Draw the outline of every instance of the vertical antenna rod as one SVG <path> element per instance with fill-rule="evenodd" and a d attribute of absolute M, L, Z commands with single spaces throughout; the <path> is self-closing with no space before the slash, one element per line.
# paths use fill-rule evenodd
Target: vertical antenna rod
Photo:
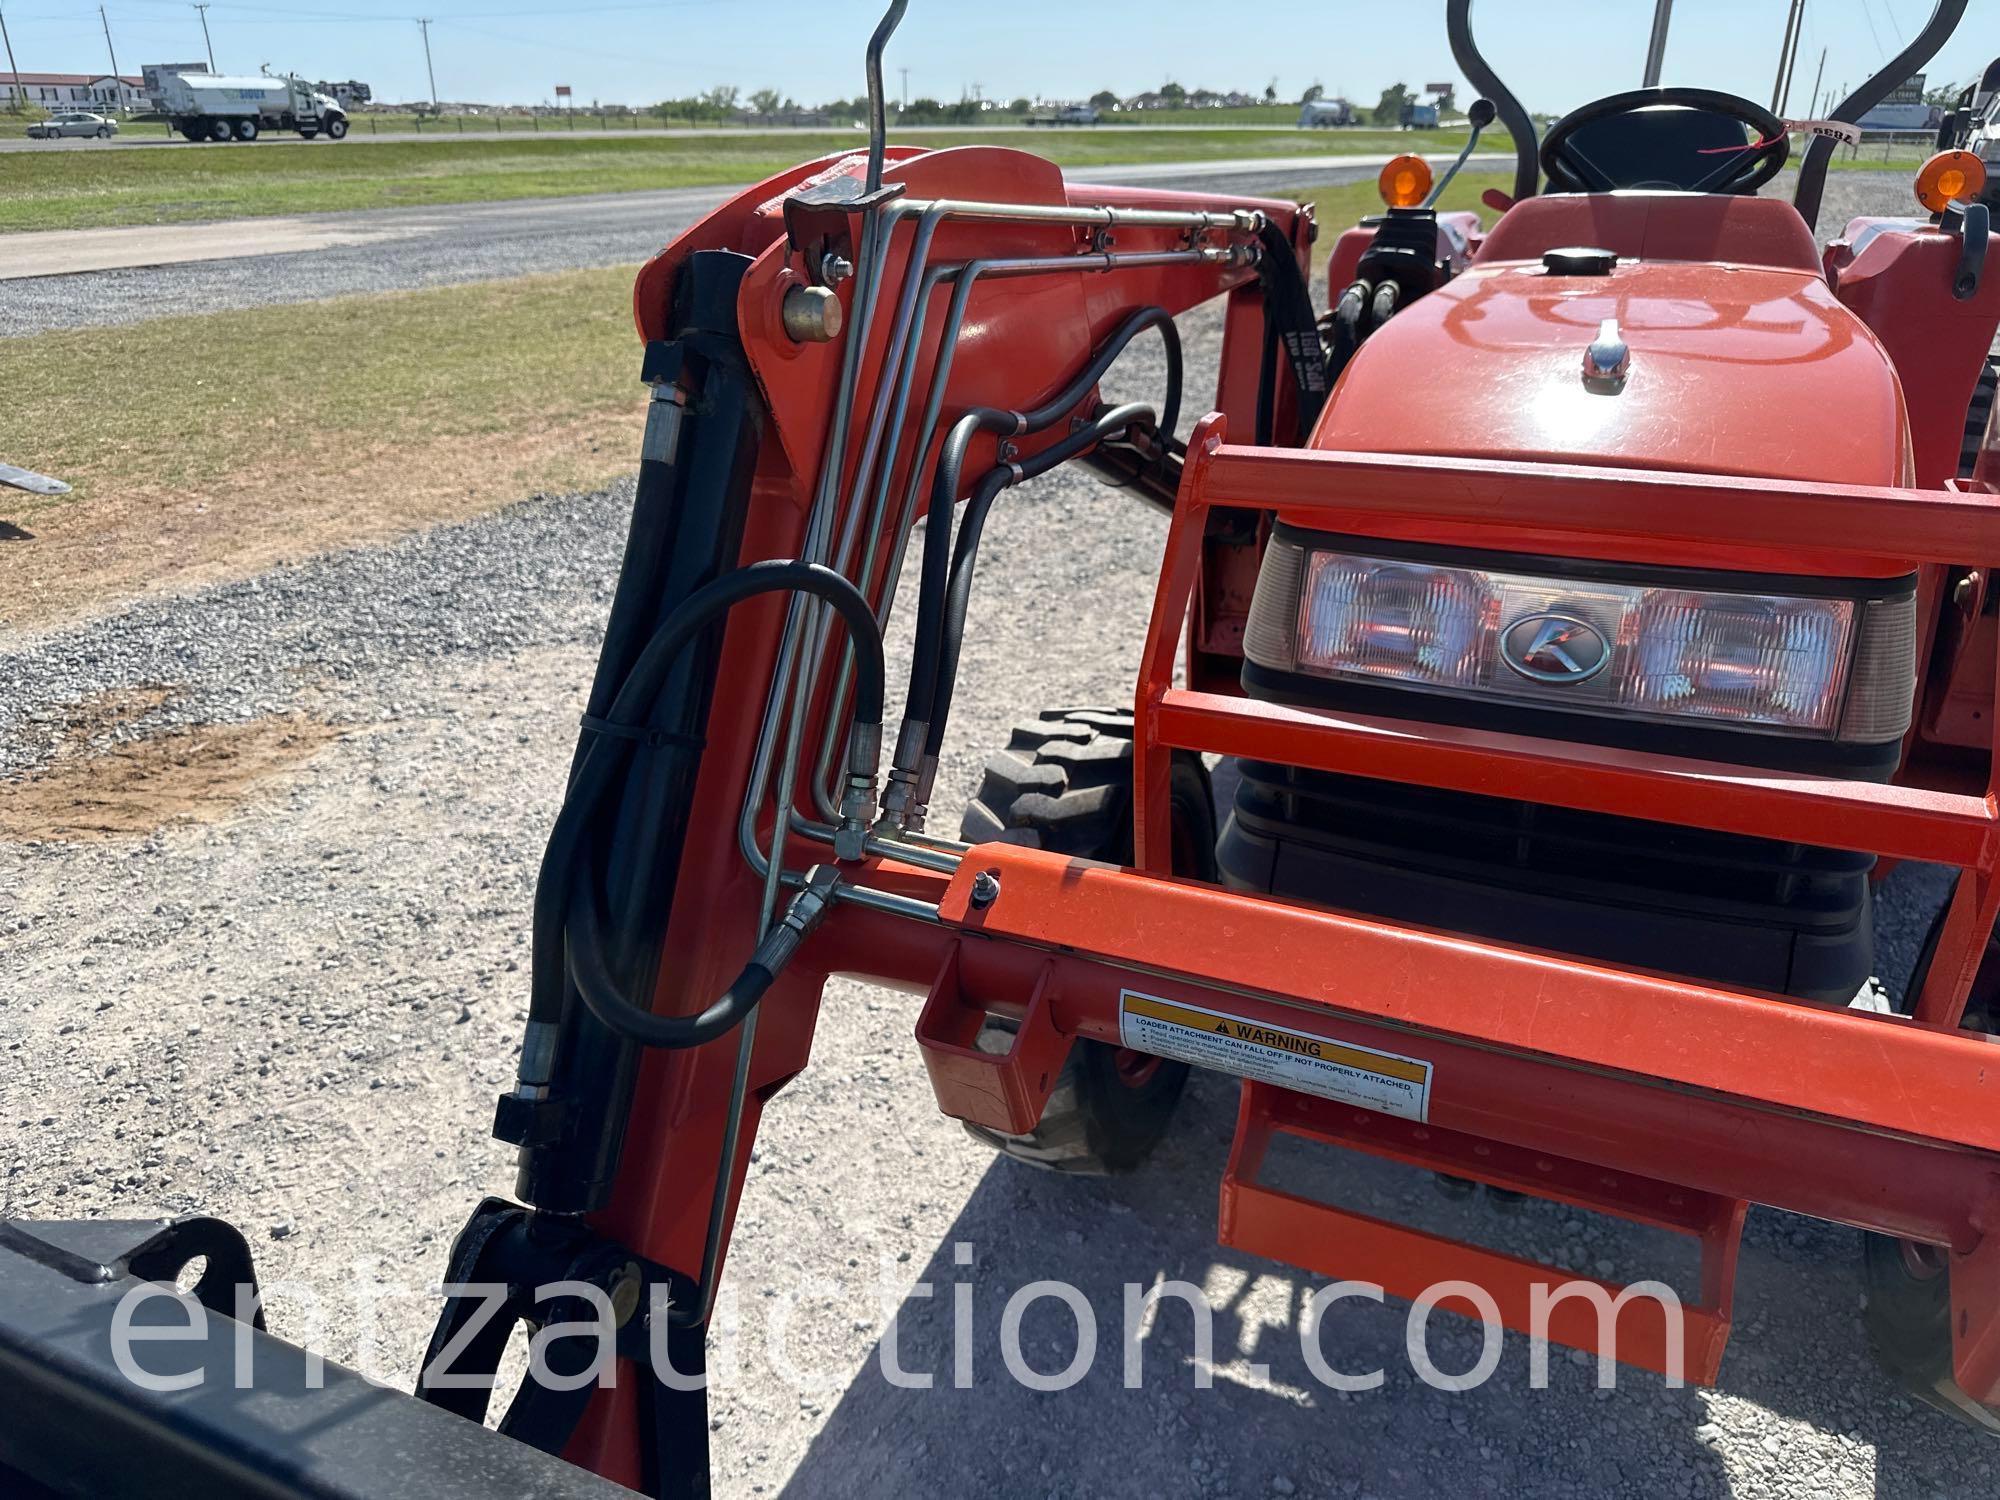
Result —
<path fill-rule="evenodd" d="M 1642 87 L 1651 88 L 1659 86 L 1672 9 L 1672 0 L 1657 0 L 1642 82 Z"/>
<path fill-rule="evenodd" d="M 887 43 L 903 17 L 908 0 L 893 0 L 870 39 L 866 55 L 866 72 L 870 117 L 870 136 L 866 191 L 872 193 L 881 187 L 886 146 L 886 109 L 882 71 L 882 59 Z"/>

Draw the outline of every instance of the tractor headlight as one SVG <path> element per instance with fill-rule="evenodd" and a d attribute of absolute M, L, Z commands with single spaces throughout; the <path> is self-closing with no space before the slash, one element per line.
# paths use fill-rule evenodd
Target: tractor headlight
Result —
<path fill-rule="evenodd" d="M 1318 545 L 1281 527 L 1268 547 L 1245 635 L 1246 658 L 1263 668 L 1571 710 L 1869 742 L 1898 739 L 1908 727 L 1914 690 L 1915 605 L 1910 579 L 1846 582 L 1787 579 L 1801 591 L 1715 587 L 1729 577 L 1605 565 L 1574 576 L 1556 576 Z"/>

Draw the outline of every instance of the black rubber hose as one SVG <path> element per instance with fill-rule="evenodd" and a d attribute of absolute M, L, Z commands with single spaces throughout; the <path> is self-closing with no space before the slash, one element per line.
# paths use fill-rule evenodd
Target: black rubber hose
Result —
<path fill-rule="evenodd" d="M 951 709 L 976 557 L 987 517 L 998 494 L 1018 480 L 1012 466 L 1001 466 L 987 472 L 967 504 L 957 534 L 948 585 L 936 684 L 934 688 L 925 752 L 929 757 L 939 756 Z M 1019 480 L 1037 477 L 1102 441 L 1155 418 L 1152 406 L 1134 402 L 1105 411 L 1085 428 L 1020 464 Z"/>
<path fill-rule="evenodd" d="M 674 1049 L 691 1048 L 723 1036 L 747 1016 L 776 978 L 762 963 L 750 962 L 717 1000 L 695 1016 L 662 1016 L 634 1003 L 622 994 L 605 961 L 598 901 L 588 878 L 578 878 L 572 885 L 567 931 L 570 973 L 585 1004 L 607 1028 L 645 1046 Z"/>
<path fill-rule="evenodd" d="M 643 729 L 646 716 L 681 651 L 718 616 L 747 599 L 765 594 L 807 592 L 826 600 L 841 614 L 856 645 L 856 719 L 862 724 L 880 725 L 886 691 L 881 633 L 866 599 L 845 577 L 818 564 L 775 560 L 755 563 L 722 576 L 693 593 L 667 618 L 642 650 L 604 718 L 611 728 Z M 566 965 L 563 938 L 580 853 L 592 822 L 636 742 L 621 735 L 599 733 L 581 759 L 553 827 L 541 862 L 534 905 L 529 1022 L 560 1024 L 564 1007 Z"/>
<path fill-rule="evenodd" d="M 1136 310 L 1113 332 L 1081 372 L 1051 399 L 1030 411 L 1017 413 L 984 407 L 972 407 L 954 425 L 941 448 L 926 517 L 924 550 L 906 722 L 929 722 L 938 666 L 944 597 L 949 581 L 949 541 L 952 509 L 956 506 L 964 461 L 972 438 L 982 431 L 1012 435 L 1043 430 L 1072 411 L 1130 342 L 1149 328 L 1159 327 L 1167 346 L 1171 388 L 1164 406 L 1170 424 L 1178 418 L 1182 361 L 1178 333 L 1168 312 L 1157 306 Z"/>

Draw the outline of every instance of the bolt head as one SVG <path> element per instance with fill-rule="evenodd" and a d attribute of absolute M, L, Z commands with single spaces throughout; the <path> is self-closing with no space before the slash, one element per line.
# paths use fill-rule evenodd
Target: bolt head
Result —
<path fill-rule="evenodd" d="M 997 872 L 985 870 L 975 874 L 970 894 L 971 903 L 976 908 L 983 908 L 991 905 L 997 898 L 1000 893 L 1000 881 Z"/>

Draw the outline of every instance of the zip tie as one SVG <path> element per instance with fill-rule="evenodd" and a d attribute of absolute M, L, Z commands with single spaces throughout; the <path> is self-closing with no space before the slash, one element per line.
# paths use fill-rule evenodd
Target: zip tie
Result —
<path fill-rule="evenodd" d="M 622 724 L 586 713 L 580 717 L 580 725 L 586 733 L 631 741 L 653 749 L 673 747 L 700 750 L 707 744 L 704 736 L 674 732 L 643 725 Z"/>

